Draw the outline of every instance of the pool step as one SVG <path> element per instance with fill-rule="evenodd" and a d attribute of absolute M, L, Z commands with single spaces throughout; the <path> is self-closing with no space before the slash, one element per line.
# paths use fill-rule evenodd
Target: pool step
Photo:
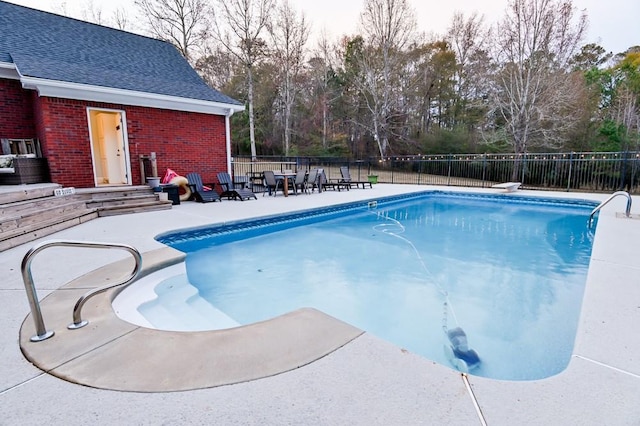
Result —
<path fill-rule="evenodd" d="M 186 282 L 187 278 L 183 276 L 171 278 L 159 284 L 155 291 L 162 293 L 154 302 L 153 308 L 145 311 L 143 315 L 152 324 L 157 328 L 178 331 L 210 330 L 236 327 L 240 324 L 221 311 L 216 308 L 200 296 L 197 288 Z M 172 287 L 165 291 L 168 286 Z"/>

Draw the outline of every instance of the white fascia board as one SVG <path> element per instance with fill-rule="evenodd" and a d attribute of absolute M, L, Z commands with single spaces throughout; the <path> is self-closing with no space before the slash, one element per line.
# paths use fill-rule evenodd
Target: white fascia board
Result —
<path fill-rule="evenodd" d="M 42 79 L 24 76 L 20 78 L 23 88 L 37 91 L 40 96 L 52 97 L 119 104 L 201 113 L 217 115 L 225 115 L 245 110 L 244 106 L 240 105 L 185 98 L 128 90 Z"/>
<path fill-rule="evenodd" d="M 20 79 L 20 76 L 16 68 L 15 64 L 6 62 L 0 62 L 0 78 L 18 80 Z"/>

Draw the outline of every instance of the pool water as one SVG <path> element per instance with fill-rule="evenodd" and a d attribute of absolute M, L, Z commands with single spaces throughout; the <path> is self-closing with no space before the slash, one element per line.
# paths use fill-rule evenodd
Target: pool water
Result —
<path fill-rule="evenodd" d="M 155 327 L 172 329 L 163 311 L 191 307 L 206 319 L 204 328 L 224 328 L 264 320 L 305 306 L 315 308 L 406 349 L 453 368 L 445 349 L 451 346 L 444 331 L 459 327 L 465 331 L 470 348 L 476 351 L 482 361 L 470 374 L 506 380 L 532 380 L 553 376 L 566 368 L 572 353 L 593 239 L 586 223 L 594 203 L 570 201 L 564 202 L 497 196 L 464 196 L 432 192 L 424 195 L 358 205 L 343 212 L 332 211 L 317 215 L 301 215 L 281 221 L 274 218 L 270 225 L 253 222 L 246 228 L 237 224 L 217 231 L 198 229 L 191 237 L 185 232 L 158 238 L 186 252 L 186 273 L 165 280 L 156 287 L 157 298 L 141 305 L 139 310 Z M 193 330 L 201 329 L 194 320 Z"/>

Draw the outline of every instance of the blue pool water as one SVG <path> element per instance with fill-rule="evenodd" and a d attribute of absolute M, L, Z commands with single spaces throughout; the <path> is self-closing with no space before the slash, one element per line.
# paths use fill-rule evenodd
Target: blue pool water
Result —
<path fill-rule="evenodd" d="M 430 191 L 416 196 L 404 196 L 244 222 L 171 233 L 157 239 L 187 253 L 186 274 L 165 280 L 156 287 L 157 298 L 143 304 L 138 310 L 157 328 L 165 328 L 167 308 L 186 312 L 191 307 L 205 317 L 206 328 L 223 328 L 260 321 L 306 306 L 318 309 L 388 341 L 447 366 L 453 367 L 445 349 L 451 345 L 444 332 L 460 326 L 467 335 L 469 347 L 477 352 L 482 362 L 470 374 L 506 380 L 530 380 L 548 377 L 565 369 L 571 357 L 591 250 L 592 236 L 585 223 L 595 203 L 500 196 L 460 195 Z"/>

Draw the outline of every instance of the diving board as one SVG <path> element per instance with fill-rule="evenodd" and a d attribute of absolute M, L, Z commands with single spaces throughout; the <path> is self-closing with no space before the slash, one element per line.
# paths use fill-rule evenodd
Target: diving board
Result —
<path fill-rule="evenodd" d="M 521 183 L 519 182 L 506 182 L 504 183 L 503 183 L 492 185 L 492 188 L 505 189 L 507 193 L 508 192 L 513 192 L 517 190 L 521 185 Z"/>

